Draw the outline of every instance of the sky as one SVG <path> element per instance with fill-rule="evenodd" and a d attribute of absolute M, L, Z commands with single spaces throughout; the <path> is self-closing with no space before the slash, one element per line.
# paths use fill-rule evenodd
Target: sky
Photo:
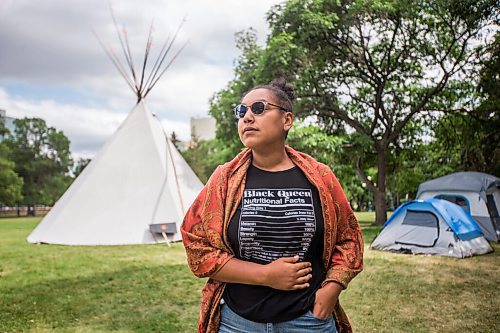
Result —
<path fill-rule="evenodd" d="M 17 118 L 36 117 L 44 119 L 48 125 L 63 131 L 71 142 L 71 150 L 74 158 L 92 158 L 114 132 L 135 104 L 135 96 L 106 55 L 94 35 L 93 30 L 105 44 L 119 51 L 120 47 L 107 0 L 0 0 L 0 109 L 6 110 L 8 116 Z M 233 77 L 234 61 L 241 54 L 235 45 L 235 33 L 252 27 L 257 30 L 259 43 L 264 44 L 269 31 L 265 15 L 273 5 L 282 0 L 148 0 L 142 1 L 112 0 L 111 4 L 120 28 L 126 28 L 137 67 L 143 54 L 150 25 L 154 22 L 152 53 L 159 52 L 165 38 L 173 34 L 183 19 L 186 19 L 174 46 L 174 51 L 187 42 L 186 47 L 146 99 L 149 109 L 158 116 L 167 134 L 173 131 L 184 141 L 190 138 L 190 118 L 208 116 L 210 96 L 226 86 Z"/>

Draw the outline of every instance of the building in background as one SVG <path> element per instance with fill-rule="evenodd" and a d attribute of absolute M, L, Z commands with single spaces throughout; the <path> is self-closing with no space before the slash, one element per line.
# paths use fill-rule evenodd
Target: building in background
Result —
<path fill-rule="evenodd" d="M 191 118 L 190 123 L 191 121 L 191 138 L 195 137 L 199 140 L 211 140 L 215 138 L 216 128 L 216 120 L 211 117 L 204 117 L 200 118 Z"/>
<path fill-rule="evenodd" d="M 0 109 L 0 118 L 1 116 L 4 120 L 6 128 L 11 132 L 9 133 L 14 133 L 15 129 L 15 125 L 14 122 L 15 118 L 10 117 L 6 115 L 6 110 L 2 109 Z M 0 135 L 0 141 L 1 141 L 5 138 Z"/>

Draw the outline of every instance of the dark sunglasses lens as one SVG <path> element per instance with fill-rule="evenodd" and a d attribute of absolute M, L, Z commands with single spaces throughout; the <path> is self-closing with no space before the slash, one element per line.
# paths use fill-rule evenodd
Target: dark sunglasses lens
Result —
<path fill-rule="evenodd" d="M 244 117 L 248 109 L 247 105 L 241 104 L 237 106 L 236 106 L 234 110 L 235 114 L 235 117 L 239 119 Z"/>
<path fill-rule="evenodd" d="M 261 101 L 257 101 L 251 105 L 252 112 L 257 115 L 263 113 L 265 109 L 265 103 Z"/>

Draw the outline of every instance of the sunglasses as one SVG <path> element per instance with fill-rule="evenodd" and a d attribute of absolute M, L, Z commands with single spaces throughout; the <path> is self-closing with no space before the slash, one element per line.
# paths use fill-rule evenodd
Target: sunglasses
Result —
<path fill-rule="evenodd" d="M 254 115 L 259 115 L 263 113 L 266 109 L 267 105 L 269 105 L 277 108 L 281 110 L 286 112 L 290 112 L 290 111 L 278 105 L 265 101 L 257 101 L 248 106 L 244 104 L 243 103 L 238 105 L 234 108 L 234 112 L 235 118 L 240 119 L 244 118 L 246 112 L 250 109 Z"/>

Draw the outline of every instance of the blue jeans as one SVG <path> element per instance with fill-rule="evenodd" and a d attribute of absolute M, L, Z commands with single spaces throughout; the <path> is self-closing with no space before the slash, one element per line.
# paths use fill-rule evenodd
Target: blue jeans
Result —
<path fill-rule="evenodd" d="M 218 333 L 319 333 L 337 333 L 333 316 L 331 316 L 324 320 L 314 317 L 311 311 L 310 311 L 299 317 L 289 321 L 278 323 L 261 323 L 248 320 L 240 316 L 231 310 L 226 304 L 221 304 L 221 322 Z"/>

